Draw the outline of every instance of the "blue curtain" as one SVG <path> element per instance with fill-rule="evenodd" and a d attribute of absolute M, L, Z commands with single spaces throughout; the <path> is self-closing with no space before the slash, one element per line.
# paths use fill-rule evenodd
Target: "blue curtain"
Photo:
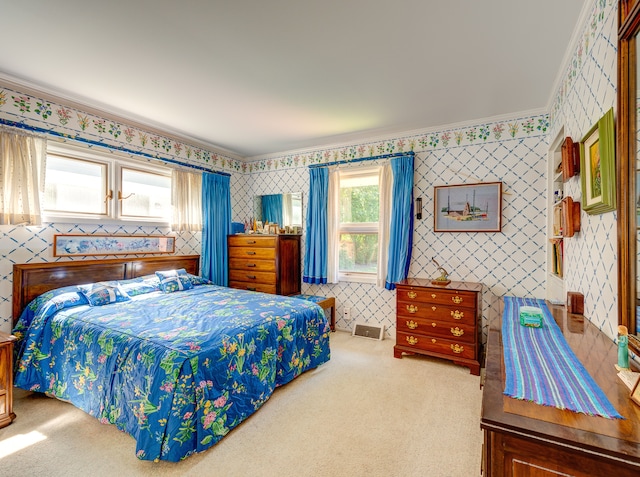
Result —
<path fill-rule="evenodd" d="M 329 172 L 327 167 L 309 168 L 310 178 L 309 198 L 307 207 L 306 226 L 306 235 L 303 279 L 304 283 L 321 284 L 327 284 L 327 257 L 328 241 L 327 237 Z"/>
<path fill-rule="evenodd" d="M 202 186 L 203 230 L 202 234 L 201 275 L 215 284 L 222 286 L 228 286 L 228 262 L 227 237 L 231 232 L 231 210 L 230 187 L 230 176 L 216 173 L 203 173 Z"/>
<path fill-rule="evenodd" d="M 277 223 L 281 227 L 283 227 L 283 199 L 281 194 L 276 194 L 272 195 L 266 195 L 262 196 L 262 219 L 271 223 Z"/>
<path fill-rule="evenodd" d="M 392 199 L 387 275 L 384 288 L 391 290 L 395 289 L 395 283 L 406 278 L 408 274 L 411 259 L 413 232 L 413 179 L 414 155 L 409 155 L 391 159 L 391 166 L 393 174 Z"/>

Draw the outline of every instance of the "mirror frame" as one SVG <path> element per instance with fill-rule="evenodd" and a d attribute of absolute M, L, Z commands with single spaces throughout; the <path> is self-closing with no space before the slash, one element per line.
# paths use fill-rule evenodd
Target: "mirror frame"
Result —
<path fill-rule="evenodd" d="M 640 32 L 640 0 L 620 0 L 618 12 L 618 62 L 617 169 L 618 198 L 617 203 L 618 261 L 618 322 L 629 330 L 629 348 L 640 356 L 640 344 L 636 332 L 637 229 L 635 196 L 636 192 L 637 130 L 636 99 L 638 90 L 636 37 Z"/>

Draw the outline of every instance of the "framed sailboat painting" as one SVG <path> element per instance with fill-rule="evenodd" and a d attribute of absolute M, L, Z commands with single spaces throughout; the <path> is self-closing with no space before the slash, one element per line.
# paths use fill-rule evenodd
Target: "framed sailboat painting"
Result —
<path fill-rule="evenodd" d="M 434 232 L 501 232 L 502 216 L 502 182 L 483 183 L 439 186 L 434 186 Z"/>

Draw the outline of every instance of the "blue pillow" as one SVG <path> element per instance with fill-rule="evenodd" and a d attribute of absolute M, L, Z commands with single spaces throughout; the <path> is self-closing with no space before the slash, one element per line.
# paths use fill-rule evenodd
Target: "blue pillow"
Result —
<path fill-rule="evenodd" d="M 160 289 L 165 293 L 170 293 L 193 288 L 193 284 L 185 269 L 177 269 L 179 270 L 156 271 L 155 273 L 160 281 Z"/>
<path fill-rule="evenodd" d="M 90 306 L 100 306 L 112 303 L 129 301 L 130 297 L 124 292 L 116 282 L 99 282 L 90 284 L 82 285 L 77 286 L 80 291 L 86 298 Z"/>
<path fill-rule="evenodd" d="M 206 284 L 210 284 L 211 282 L 207 279 L 203 277 L 190 274 L 188 274 L 189 277 L 191 282 L 194 286 Z"/>

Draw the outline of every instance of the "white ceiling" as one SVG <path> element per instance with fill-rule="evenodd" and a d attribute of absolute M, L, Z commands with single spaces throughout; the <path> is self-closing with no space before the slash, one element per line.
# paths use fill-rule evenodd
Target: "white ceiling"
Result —
<path fill-rule="evenodd" d="M 26 0 L 2 2 L 0 76 L 104 111 L 246 157 L 338 144 L 372 137 L 528 111 L 547 111 L 579 18 L 594 2 L 583 0 L 119 0 L 96 2 L 84 0 Z"/>

